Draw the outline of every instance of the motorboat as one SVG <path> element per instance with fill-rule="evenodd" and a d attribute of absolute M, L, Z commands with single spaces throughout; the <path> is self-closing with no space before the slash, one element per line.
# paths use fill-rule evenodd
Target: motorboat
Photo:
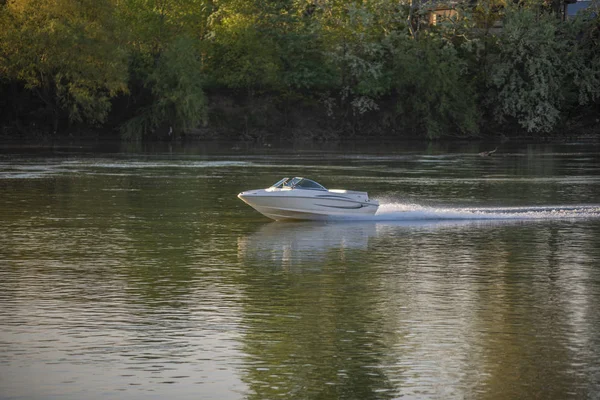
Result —
<path fill-rule="evenodd" d="M 301 177 L 284 178 L 268 188 L 245 191 L 238 194 L 240 199 L 268 218 L 276 220 L 312 220 L 345 219 L 375 215 L 380 204 L 375 200 L 370 200 L 367 193 L 357 191 L 334 189 L 329 190 L 315 181 Z"/>

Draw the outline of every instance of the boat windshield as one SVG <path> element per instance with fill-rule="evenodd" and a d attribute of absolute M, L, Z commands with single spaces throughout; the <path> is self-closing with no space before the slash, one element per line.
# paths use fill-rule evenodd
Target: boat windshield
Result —
<path fill-rule="evenodd" d="M 271 186 L 271 188 L 280 188 L 284 187 L 289 179 L 290 178 L 286 178 L 288 177 L 284 178 L 279 181 Z"/>
<path fill-rule="evenodd" d="M 277 189 L 288 188 L 292 189 L 296 188 L 300 189 L 317 190 L 328 190 L 318 183 L 312 180 L 300 177 L 296 177 L 291 179 L 287 178 L 282 179 L 270 187 L 273 188 L 279 188 Z"/>
<path fill-rule="evenodd" d="M 295 178 L 291 181 L 298 180 L 294 183 L 293 187 L 296 188 L 314 190 L 327 190 L 327 189 L 318 183 L 309 179 L 303 178 Z"/>

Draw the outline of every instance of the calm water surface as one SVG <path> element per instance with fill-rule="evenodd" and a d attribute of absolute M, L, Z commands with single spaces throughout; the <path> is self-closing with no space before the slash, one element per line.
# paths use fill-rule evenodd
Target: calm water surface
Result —
<path fill-rule="evenodd" d="M 432 148 L 394 144 L 386 147 L 321 150 L 278 149 L 243 150 L 210 146 L 99 151 L 92 148 L 0 149 L 0 399 L 8 399 L 472 399 L 600 399 L 600 147 L 587 145 L 553 146 L 504 146 L 492 157 L 477 157 L 478 146 Z M 269 186 L 281 177 L 298 175 L 315 179 L 327 187 L 366 190 L 383 204 L 371 221 L 279 223 L 269 221 L 236 198 L 239 191 Z"/>

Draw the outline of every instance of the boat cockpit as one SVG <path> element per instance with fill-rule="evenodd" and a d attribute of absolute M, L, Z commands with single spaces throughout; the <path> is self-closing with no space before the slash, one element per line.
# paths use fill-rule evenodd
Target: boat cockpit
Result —
<path fill-rule="evenodd" d="M 328 191 L 325 187 L 316 182 L 312 180 L 300 177 L 295 177 L 291 179 L 289 178 L 284 178 L 279 181 L 270 187 L 270 189 L 294 189 L 315 190 Z"/>

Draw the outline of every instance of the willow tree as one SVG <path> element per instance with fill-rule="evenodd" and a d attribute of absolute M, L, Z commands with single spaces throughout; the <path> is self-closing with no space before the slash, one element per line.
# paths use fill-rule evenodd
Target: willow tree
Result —
<path fill-rule="evenodd" d="M 9 0 L 0 10 L 0 72 L 5 78 L 19 83 L 20 90 L 12 94 L 16 97 L 24 94 L 38 99 L 40 107 L 35 117 L 43 114 L 48 118 L 54 133 L 59 127 L 59 123 L 64 117 L 72 122 L 101 123 L 106 119 L 111 106 L 111 99 L 119 93 L 127 90 L 127 81 L 125 55 L 120 46 L 114 19 L 114 4 L 112 0 L 56 0 L 51 2 L 43 0 Z"/>
<path fill-rule="evenodd" d="M 339 0 L 316 2 L 310 14 L 311 28 L 319 36 L 319 51 L 321 55 L 321 75 L 325 84 L 315 87 L 332 128 L 351 134 L 367 134 L 366 130 L 379 130 L 380 125 L 368 122 L 381 111 L 383 97 L 389 95 L 391 87 L 389 77 L 389 54 L 384 44 L 385 37 L 396 28 L 400 8 L 396 2 L 387 0 L 347 1 Z"/>
<path fill-rule="evenodd" d="M 569 81 L 572 83 L 572 92 L 570 98 L 570 105 L 575 108 L 582 107 L 588 107 L 593 108 L 600 100 L 600 4 L 596 4 L 594 7 L 579 15 L 568 27 L 567 35 L 571 38 L 566 58 L 569 68 L 567 72 Z"/>
<path fill-rule="evenodd" d="M 406 35 L 399 36 L 394 42 L 393 53 L 394 70 L 393 82 L 397 95 L 397 112 L 401 128 L 416 135 L 424 135 L 430 139 L 448 135 L 461 136 L 469 136 L 478 133 L 479 113 L 476 104 L 475 88 L 471 77 L 465 73 L 467 69 L 466 63 L 452 43 L 430 33 L 423 32 L 417 41 Z"/>
<path fill-rule="evenodd" d="M 140 139 L 153 133 L 179 135 L 198 125 L 206 117 L 207 103 L 203 88 L 205 81 L 203 70 L 203 41 L 209 33 L 207 29 L 208 19 L 214 7 L 211 1 L 203 0 L 122 0 L 118 7 L 118 21 L 122 30 L 129 61 L 129 70 L 131 94 L 127 100 L 129 118 L 121 127 L 121 131 L 126 139 Z"/>
<path fill-rule="evenodd" d="M 498 122 L 502 123 L 509 119 L 515 120 L 521 127 L 529 132 L 551 132 L 561 120 L 561 112 L 564 102 L 564 88 L 569 67 L 564 57 L 569 52 L 569 43 L 561 33 L 559 20 L 552 14 L 539 12 L 536 8 L 525 8 L 510 4 L 506 6 L 502 32 L 499 36 L 497 53 L 490 55 L 492 65 L 488 78 L 488 87 L 492 90 L 487 99 Z"/>
<path fill-rule="evenodd" d="M 350 105 L 353 114 L 363 114 L 369 111 L 378 109 L 377 99 L 389 89 L 382 80 L 386 53 L 382 43 L 383 33 L 379 24 L 378 11 L 384 11 L 367 2 L 361 4 L 353 2 L 332 2 L 326 11 L 323 20 L 323 30 L 327 41 L 326 54 L 329 62 L 336 68 L 338 75 L 339 96 L 341 101 Z"/>
<path fill-rule="evenodd" d="M 123 124 L 121 131 L 125 139 L 138 140 L 161 129 L 158 134 L 164 136 L 169 135 L 173 137 L 197 127 L 200 123 L 206 120 L 207 103 L 203 89 L 203 78 L 200 59 L 194 45 L 194 41 L 185 37 L 181 37 L 172 42 L 170 46 L 163 51 L 151 73 L 145 78 L 146 84 L 151 90 L 152 100 L 146 105 L 139 107 L 136 111 L 136 115 Z"/>
<path fill-rule="evenodd" d="M 237 90 L 244 90 L 250 93 L 257 89 L 269 90 L 277 86 L 279 78 L 280 62 L 275 40 L 279 33 L 276 26 L 266 23 L 271 20 L 267 1 L 264 5 L 254 1 L 225 0 L 221 2 L 211 17 L 211 37 L 209 43 L 208 69 L 212 72 L 212 80 L 216 85 Z"/>

